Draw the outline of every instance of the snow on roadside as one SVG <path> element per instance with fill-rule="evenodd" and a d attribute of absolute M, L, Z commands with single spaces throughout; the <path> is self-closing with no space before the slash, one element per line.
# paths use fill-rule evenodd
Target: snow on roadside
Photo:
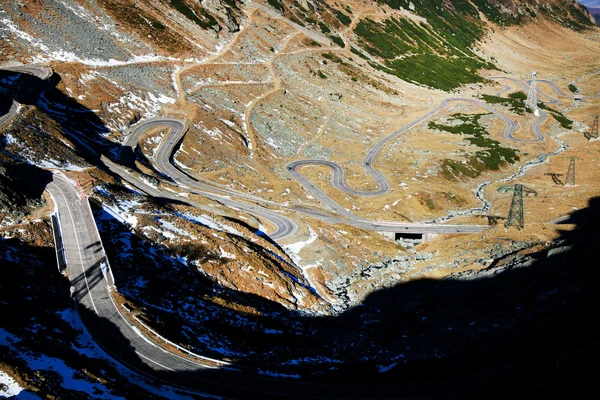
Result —
<path fill-rule="evenodd" d="M 386 372 L 394 368 L 398 363 L 396 362 L 386 366 L 382 365 L 379 365 L 378 368 L 379 372 L 382 373 Z"/>
<path fill-rule="evenodd" d="M 139 202 L 131 201 L 116 200 L 119 207 L 116 210 L 112 207 L 108 206 L 105 202 L 101 202 L 103 210 L 116 219 L 122 223 L 130 224 L 134 229 L 137 225 L 138 221 L 137 217 L 130 212 L 131 209 L 140 204 Z M 124 208 L 127 211 L 123 211 Z"/>

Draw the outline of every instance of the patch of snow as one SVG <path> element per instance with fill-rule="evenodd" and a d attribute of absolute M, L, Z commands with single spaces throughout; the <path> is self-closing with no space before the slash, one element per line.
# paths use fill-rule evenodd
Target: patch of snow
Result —
<path fill-rule="evenodd" d="M 23 354 L 24 358 L 28 365 L 32 370 L 51 370 L 57 372 L 62 378 L 61 387 L 87 393 L 91 398 L 98 392 L 103 393 L 105 388 L 101 384 L 88 382 L 87 380 L 75 378 L 80 372 L 72 368 L 65 364 L 63 360 L 45 355 L 46 354 Z M 121 397 L 112 397 L 115 398 L 123 398 Z"/>
<path fill-rule="evenodd" d="M 173 158 L 174 161 L 177 166 L 183 169 L 191 170 L 192 168 L 189 167 L 185 165 L 175 158 Z M 181 196 L 181 193 L 180 194 Z"/>
<path fill-rule="evenodd" d="M 2 371 L 0 371 L 0 397 L 4 397 L 8 398 L 19 395 L 24 389 L 19 384 L 13 377 Z"/>
<path fill-rule="evenodd" d="M 104 203 L 102 203 L 103 210 L 116 219 L 122 223 L 128 224 L 135 228 L 137 225 L 138 221 L 137 217 L 127 212 L 122 212 L 120 213 L 112 208 L 108 206 Z M 129 201 L 119 201 L 120 205 L 132 205 L 134 206 L 140 203 Z"/>
<path fill-rule="evenodd" d="M 226 251 L 221 248 L 220 249 L 221 257 L 224 258 L 232 259 L 236 259 L 236 255 L 231 253 L 226 252 Z"/>
<path fill-rule="evenodd" d="M 192 239 L 198 239 L 192 235 L 188 232 L 175 226 L 173 223 L 160 219 L 159 221 L 162 226 L 168 230 L 169 231 L 162 231 L 163 235 L 169 238 L 175 238 L 175 235 L 172 234 L 175 233 L 181 236 L 186 237 Z"/>
<path fill-rule="evenodd" d="M 382 373 L 386 372 L 394 368 L 397 364 L 398 363 L 393 363 L 391 364 L 386 366 L 380 365 L 378 367 L 379 372 Z"/>
<path fill-rule="evenodd" d="M 259 370 L 258 373 L 262 375 L 265 375 L 273 377 L 288 378 L 299 379 L 302 377 L 298 374 L 287 374 L 277 373 L 269 371 Z"/>
<path fill-rule="evenodd" d="M 244 235 L 239 231 L 229 226 L 216 221 L 209 217 L 205 215 L 197 216 L 190 214 L 184 214 L 176 213 L 177 217 L 181 217 L 191 222 L 199 224 L 208 228 L 222 232 L 229 233 L 239 236 L 243 237 Z"/>
<path fill-rule="evenodd" d="M 5 134 L 4 137 L 6 141 L 7 144 L 16 144 L 17 142 L 17 141 L 12 134 L 8 133 L 9 134 Z"/>
<path fill-rule="evenodd" d="M 283 246 L 283 248 L 295 261 L 301 259 L 299 256 L 300 251 L 306 246 L 312 243 L 317 239 L 317 235 L 312 228 L 309 227 L 309 238 L 306 240 Z"/>

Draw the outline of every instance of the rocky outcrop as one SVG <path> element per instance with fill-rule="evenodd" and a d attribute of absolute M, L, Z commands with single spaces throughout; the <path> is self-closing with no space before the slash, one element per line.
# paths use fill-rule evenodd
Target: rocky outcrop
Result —
<path fill-rule="evenodd" d="M 224 5 L 220 0 L 203 0 L 202 5 L 206 11 L 210 13 L 215 16 L 218 20 L 222 21 L 225 26 L 229 32 L 238 32 L 240 28 L 239 22 L 229 6 Z"/>

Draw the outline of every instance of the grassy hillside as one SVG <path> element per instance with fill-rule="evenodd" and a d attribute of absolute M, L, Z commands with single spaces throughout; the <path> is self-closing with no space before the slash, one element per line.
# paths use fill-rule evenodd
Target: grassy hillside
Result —
<path fill-rule="evenodd" d="M 380 8 L 377 16 L 370 15 L 363 17 L 351 8 L 360 6 L 340 6 L 335 3 L 319 2 L 319 7 L 306 8 L 298 2 L 285 2 L 277 0 L 268 0 L 269 4 L 293 21 L 312 29 L 320 31 L 343 49 L 346 45 L 339 34 L 351 27 L 351 32 L 346 33 L 346 40 L 352 42 L 351 51 L 362 58 L 367 59 L 372 67 L 413 83 L 448 91 L 453 90 L 465 84 L 483 82 L 479 72 L 483 69 L 496 69 L 495 65 L 481 58 L 474 50 L 485 35 L 490 26 L 484 20 L 501 27 L 526 23 L 537 18 L 550 19 L 575 30 L 582 30 L 592 26 L 587 11 L 572 0 L 564 1 L 547 0 L 542 2 L 531 0 L 518 1 L 510 0 L 500 1 L 478 0 L 450 0 L 442 3 L 436 0 L 377 0 L 377 4 L 401 11 L 387 16 Z M 408 10 L 414 17 L 408 18 L 402 10 Z"/>

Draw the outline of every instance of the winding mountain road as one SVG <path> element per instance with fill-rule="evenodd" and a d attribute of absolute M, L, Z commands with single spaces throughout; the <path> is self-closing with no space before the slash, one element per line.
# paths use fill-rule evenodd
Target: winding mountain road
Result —
<path fill-rule="evenodd" d="M 506 76 L 493 76 L 486 79 L 489 80 L 507 80 L 512 82 L 521 87 L 524 91 L 524 92 L 528 93 L 529 89 L 528 83 L 531 81 L 523 82 L 515 78 L 510 77 Z M 538 98 L 541 97 L 545 98 L 547 103 L 552 104 L 559 104 L 561 101 L 548 95 L 540 90 L 539 87 L 536 87 L 538 96 Z M 549 83 L 556 92 L 560 94 L 562 93 L 558 87 L 554 84 L 547 80 L 537 80 L 537 82 Z"/>
<path fill-rule="evenodd" d="M 0 67 L 0 70 L 2 70 L 30 75 L 35 76 L 42 80 L 46 80 L 50 78 L 53 74 L 52 69 L 40 66 L 30 65 L 17 65 L 13 66 L 4 66 Z"/>
<path fill-rule="evenodd" d="M 361 191 L 350 188 L 345 181 L 344 168 L 335 162 L 317 159 L 293 161 L 287 165 L 288 172 L 308 191 L 335 212 L 354 221 L 360 219 L 342 207 L 302 175 L 298 168 L 314 165 L 329 167 L 333 173 L 329 182 L 331 186 L 347 194 L 358 196 L 378 196 L 390 192 L 390 186 L 384 175 L 375 169 L 373 165 L 384 146 L 395 138 L 429 119 L 450 105 L 457 102 L 468 103 L 484 109 L 504 121 L 506 126 L 502 137 L 516 142 L 527 143 L 534 143 L 543 141 L 544 137 L 540 131 L 540 126 L 546 118 L 546 114 L 542 109 L 540 116 L 531 128 L 536 139 L 519 139 L 514 136 L 518 126 L 517 122 L 490 106 L 477 100 L 466 98 L 452 98 L 445 100 L 438 106 L 414 121 L 378 141 L 367 153 L 362 161 L 362 167 L 373 179 L 377 186 L 377 190 L 367 191 Z M 412 224 L 411 229 L 420 224 Z M 437 225 L 441 230 L 445 225 Z M 462 232 L 461 227 L 455 232 Z M 469 228 L 465 227 L 470 232 L 474 231 Z"/>
<path fill-rule="evenodd" d="M 571 98 L 572 100 L 573 96 L 572 95 L 566 94 L 553 82 L 548 80 L 542 79 L 537 79 L 537 82 L 546 84 L 550 86 L 559 96 L 564 97 Z M 527 83 L 531 83 L 530 79 Z"/>
<path fill-rule="evenodd" d="M 292 235 L 298 230 L 295 222 L 284 216 L 258 205 L 249 204 L 241 201 L 232 200 L 229 196 L 239 196 L 252 200 L 265 201 L 257 197 L 227 189 L 220 188 L 202 183 L 183 172 L 171 163 L 171 159 L 174 149 L 181 140 L 186 132 L 186 126 L 185 121 L 169 118 L 159 118 L 145 121 L 137 125 L 126 138 L 123 145 L 132 148 L 136 146 L 143 133 L 150 129 L 158 127 L 170 127 L 170 132 L 161 142 L 154 161 L 159 171 L 174 180 L 179 186 L 191 189 L 191 192 L 216 201 L 228 207 L 246 212 L 263 218 L 270 221 L 277 229 L 268 236 L 275 241 Z M 223 193 L 220 195 L 214 192 Z"/>
<path fill-rule="evenodd" d="M 73 182 L 58 174 L 54 174 L 53 180 L 47 187 L 56 207 L 72 293 L 85 325 L 93 334 L 95 339 L 104 350 L 122 364 L 143 375 L 197 393 L 207 393 L 233 398 L 311 398 L 334 399 L 401 398 L 429 398 L 434 389 L 427 383 L 416 385 L 331 385 L 247 375 L 227 368 L 228 364 L 198 356 L 183 357 L 157 346 L 128 321 L 110 294 L 115 285 L 97 227 L 87 199 L 80 198 Z M 322 165 L 330 167 L 333 172 L 332 186 L 346 193 L 357 196 L 377 196 L 388 192 L 391 188 L 384 175 L 374 168 L 373 164 L 386 144 L 408 130 L 422 123 L 454 102 L 468 102 L 493 113 L 506 123 L 504 138 L 522 142 L 513 136 L 518 126 L 513 120 L 484 103 L 471 99 L 446 99 L 436 108 L 404 127 L 381 139 L 368 151 L 362 161 L 363 168 L 374 179 L 377 189 L 369 191 L 354 190 L 346 184 L 343 166 L 325 160 L 303 160 L 288 164 L 287 169 L 305 187 L 336 212 L 349 220 L 307 211 L 312 216 L 331 223 L 347 223 L 366 230 L 417 233 L 470 233 L 483 231 L 487 226 L 438 225 L 434 224 L 405 224 L 365 221 L 345 210 L 301 175 L 296 169 L 308 165 Z M 290 236 L 297 228 L 293 221 L 261 206 L 233 200 L 228 196 L 240 196 L 249 200 L 267 202 L 258 197 L 203 183 L 183 172 L 173 164 L 173 153 L 187 131 L 185 121 L 165 118 L 146 121 L 136 126 L 123 145 L 135 149 L 143 133 L 152 128 L 167 126 L 170 130 L 160 145 L 155 160 L 157 169 L 180 185 L 232 208 L 254 214 L 273 222 L 277 230 L 270 235 L 274 240 Z M 123 167 L 103 157 L 103 161 L 108 168 L 149 195 L 184 202 L 193 206 L 204 207 L 186 199 L 151 186 Z M 463 392 L 466 382 L 456 382 L 451 386 L 447 383 L 436 387 L 444 389 L 444 394 Z M 36 76 L 49 77 L 47 70 L 34 67 L 19 69 L 24 73 L 35 72 Z M 7 114 L 1 117 L 0 124 L 9 120 L 17 111 L 14 103 Z M 533 128 L 537 141 L 543 140 L 537 120 Z M 480 378 L 467 377 L 472 385 Z"/>
<path fill-rule="evenodd" d="M 373 164 L 385 145 L 407 131 L 426 121 L 453 103 L 458 102 L 468 103 L 484 109 L 504 121 L 506 125 L 502 136 L 506 139 L 521 143 L 538 143 L 546 139 L 539 129 L 548 116 L 542 109 L 538 118 L 532 126 L 533 139 L 523 139 L 515 137 L 519 125 L 514 120 L 485 103 L 469 98 L 452 98 L 443 100 L 440 105 L 409 124 L 381 139 L 367 152 L 362 161 L 362 168 L 374 179 L 377 189 L 366 191 L 353 189 L 346 184 L 344 168 L 335 162 L 315 159 L 309 160 L 300 160 L 289 163 L 286 167 L 288 171 L 301 185 L 321 202 L 344 219 L 328 216 L 308 210 L 297 210 L 316 218 L 332 223 L 346 223 L 363 229 L 390 232 L 419 233 L 470 233 L 483 231 L 486 226 L 441 225 L 443 224 L 411 224 L 367 221 L 353 214 L 339 204 L 301 174 L 299 168 L 313 165 L 329 167 L 332 171 L 331 186 L 349 195 L 368 197 L 377 196 L 390 192 L 391 186 L 383 174 L 374 168 Z M 257 201 L 265 201 L 257 197 L 201 183 L 172 164 L 172 157 L 176 146 L 182 139 L 185 132 L 185 121 L 166 118 L 160 118 L 146 121 L 137 125 L 123 144 L 134 149 L 144 131 L 155 127 L 166 126 L 172 130 L 161 144 L 155 161 L 159 170 L 179 184 L 194 189 L 196 193 L 216 200 L 232 207 L 255 214 L 272 221 L 277 227 L 277 231 L 271 236 L 274 240 L 289 236 L 291 220 L 259 206 L 251 205 L 215 195 L 215 191 L 224 193 L 229 196 L 240 196 Z M 525 87 L 524 83 L 509 77 L 492 77 L 491 79 L 507 79 Z M 558 101 L 547 96 L 552 101 Z"/>
<path fill-rule="evenodd" d="M 134 371 L 170 385 L 200 394 L 205 393 L 233 398 L 306 398 L 343 399 L 392 398 L 392 388 L 363 385 L 359 386 L 306 383 L 245 374 L 228 368 L 228 363 L 202 357 L 184 357 L 161 348 L 153 343 L 123 315 L 123 310 L 115 303 L 111 294 L 115 284 L 88 200 L 79 196 L 75 184 L 59 174 L 54 174 L 52 182 L 46 187 L 55 205 L 64 247 L 67 271 L 71 286 L 71 292 L 83 321 L 101 347 L 116 360 Z M 409 398 L 415 398 L 416 393 L 422 393 L 423 388 L 412 387 Z"/>
<path fill-rule="evenodd" d="M 53 75 L 53 71 L 51 69 L 39 66 L 27 65 L 17 65 L 13 66 L 6 66 L 0 67 L 0 71 L 5 71 L 22 74 L 31 75 L 43 80 L 47 80 Z M 18 111 L 19 107 L 17 102 L 13 100 L 11 105 L 8 111 L 4 115 L 0 116 L 0 126 L 2 126 L 15 116 Z M 23 85 L 23 82 L 16 90 L 17 93 Z"/>
<path fill-rule="evenodd" d="M 193 193 L 212 199 L 232 208 L 241 210 L 260 217 L 272 222 L 276 227 L 276 231 L 268 235 L 274 240 L 280 240 L 290 236 L 297 230 L 297 226 L 293 220 L 259 205 L 250 204 L 232 199 L 228 196 L 238 196 L 238 192 L 212 186 L 200 182 L 175 166 L 172 160 L 176 146 L 180 143 L 186 131 L 184 121 L 167 118 L 158 118 L 139 123 L 124 141 L 124 146 L 134 147 L 144 132 L 150 129 L 162 126 L 170 127 L 170 131 L 162 141 L 157 152 L 154 162 L 158 170 L 175 181 L 179 185 L 188 189 Z M 324 193 L 298 173 L 300 182 L 308 186 L 312 185 L 315 195 L 335 212 L 348 219 L 344 219 L 305 209 L 295 210 L 326 222 L 333 223 L 345 223 L 363 229 L 382 232 L 394 232 L 419 234 L 432 233 L 469 233 L 480 232 L 488 228 L 487 226 L 471 225 L 446 225 L 368 221 L 362 219 L 349 212 L 330 198 Z M 386 189 L 382 194 L 390 190 L 386 179 L 376 169 L 370 168 Z M 338 184 L 343 185 L 343 170 L 339 166 Z M 214 194 L 215 190 L 228 195 L 226 196 Z M 251 196 L 252 200 L 265 201 L 255 196 Z M 382 147 L 375 147 L 379 150 L 374 153 L 373 158 L 380 151 Z M 400 134 L 396 133 L 389 136 Z"/>

